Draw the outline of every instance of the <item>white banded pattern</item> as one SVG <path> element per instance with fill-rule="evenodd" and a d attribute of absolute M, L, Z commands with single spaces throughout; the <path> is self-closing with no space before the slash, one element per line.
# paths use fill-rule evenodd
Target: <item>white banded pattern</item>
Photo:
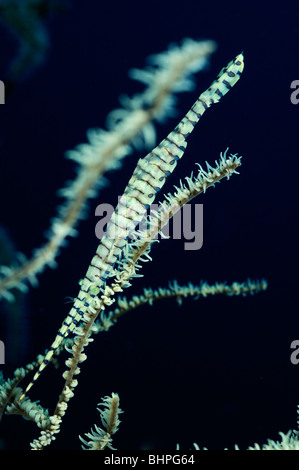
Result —
<path fill-rule="evenodd" d="M 40 375 L 43 370 L 52 358 L 63 339 L 71 333 L 88 312 L 95 308 L 98 300 L 97 295 L 103 291 L 108 277 L 115 276 L 114 264 L 121 258 L 124 248 L 130 235 L 141 220 L 149 206 L 154 202 L 157 193 L 163 186 L 168 176 L 172 173 L 178 162 L 183 155 L 187 145 L 186 139 L 207 108 L 216 103 L 224 96 L 239 79 L 244 67 L 242 52 L 222 70 L 216 79 L 211 85 L 198 99 L 173 131 L 152 151 L 146 156 L 138 161 L 136 168 L 109 222 L 105 233 L 100 243 L 84 278 L 80 282 L 81 287 L 78 295 L 74 300 L 74 304 L 62 325 L 56 337 L 33 379 L 19 399 L 21 401 Z"/>

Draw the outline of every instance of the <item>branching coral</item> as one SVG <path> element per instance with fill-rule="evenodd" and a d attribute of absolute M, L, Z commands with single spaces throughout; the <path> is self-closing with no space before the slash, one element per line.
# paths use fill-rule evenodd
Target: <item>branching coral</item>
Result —
<path fill-rule="evenodd" d="M 243 56 L 241 53 L 223 69 L 213 83 L 199 98 L 174 130 L 153 150 L 146 156 L 138 161 L 136 168 L 107 226 L 105 233 L 84 277 L 80 282 L 80 289 L 71 309 L 48 351 L 24 368 L 16 370 L 13 378 L 1 382 L 1 406 L 9 414 L 19 414 L 35 422 L 41 430 L 40 436 L 31 443 L 32 449 L 42 449 L 53 441 L 60 431 L 62 421 L 77 387 L 80 364 L 88 358 L 85 351 L 95 334 L 109 329 L 119 317 L 128 311 L 145 303 L 168 297 L 176 297 L 179 302 L 186 296 L 198 297 L 217 294 L 232 295 L 254 294 L 267 288 L 266 281 L 250 281 L 228 285 L 224 283 L 180 286 L 175 282 L 165 289 L 145 289 L 142 295 L 133 297 L 130 301 L 118 297 L 116 309 L 109 311 L 119 294 L 133 283 L 135 277 L 140 276 L 141 263 L 151 259 L 150 250 L 163 228 L 178 211 L 195 197 L 222 180 L 230 178 L 241 164 L 241 157 L 223 152 L 214 167 L 207 163 L 205 170 L 200 164 L 197 176 L 188 177 L 161 201 L 157 211 L 148 217 L 147 210 L 183 155 L 187 144 L 186 140 L 205 111 L 224 96 L 239 79 L 243 69 Z M 113 112 L 110 116 L 110 129 L 106 131 L 89 131 L 88 136 L 89 142 L 68 153 L 68 156 L 79 163 L 77 178 L 60 192 L 65 199 L 50 227 L 48 242 L 34 253 L 32 258 L 15 268 L 3 268 L 0 289 L 7 299 L 13 287 L 24 288 L 24 281 L 34 280 L 37 274 L 54 262 L 65 238 L 75 233 L 75 228 L 82 215 L 88 199 L 95 196 L 103 181 L 103 174 L 120 166 L 121 159 L 129 153 L 137 138 L 141 136 L 144 144 L 152 143 L 153 130 L 152 123 L 154 119 L 162 119 L 172 103 L 171 93 L 186 87 L 186 76 L 202 67 L 215 47 L 214 43 L 185 40 L 181 47 L 173 47 L 166 53 L 155 58 L 156 65 L 143 72 L 134 72 L 135 77 L 149 85 L 144 93 L 124 102 L 124 109 Z M 65 363 L 67 368 L 63 374 L 64 383 L 53 413 L 30 399 L 27 394 L 49 362 L 55 361 L 65 348 L 69 356 Z M 105 431 L 98 428 L 86 436 L 92 440 L 83 442 L 87 447 L 100 449 L 111 446 L 111 437 L 117 428 L 119 408 L 117 395 L 112 393 L 112 398 L 106 398 L 104 403 L 108 410 L 101 414 Z M 24 390 L 20 386 L 20 382 L 31 370 L 36 370 L 34 377 Z M 138 231 L 137 226 L 143 219 L 146 223 Z"/>

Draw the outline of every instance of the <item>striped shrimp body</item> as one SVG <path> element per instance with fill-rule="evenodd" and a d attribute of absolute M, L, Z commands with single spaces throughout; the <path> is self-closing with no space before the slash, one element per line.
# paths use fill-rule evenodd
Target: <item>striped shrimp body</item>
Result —
<path fill-rule="evenodd" d="M 172 172 L 183 155 L 187 145 L 186 139 L 208 107 L 217 102 L 229 91 L 239 79 L 244 67 L 243 54 L 241 53 L 223 69 L 215 80 L 207 90 L 201 94 L 189 111 L 176 127 L 158 146 L 147 155 L 139 160 L 132 176 L 107 226 L 106 231 L 98 247 L 85 276 L 80 282 L 80 290 L 68 315 L 64 321 L 56 337 L 34 377 L 19 399 L 20 402 L 39 377 L 41 373 L 52 358 L 63 339 L 69 335 L 88 312 L 88 310 L 96 307 L 98 300 L 98 295 L 103 292 L 108 278 L 117 274 L 115 263 L 121 258 L 123 250 L 130 236 L 145 214 L 150 205 L 154 202 L 156 195 Z"/>

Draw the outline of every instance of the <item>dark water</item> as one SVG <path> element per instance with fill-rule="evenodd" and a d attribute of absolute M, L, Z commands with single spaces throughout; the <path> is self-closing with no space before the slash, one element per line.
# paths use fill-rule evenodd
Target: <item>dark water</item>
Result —
<path fill-rule="evenodd" d="M 101 397 L 117 391 L 124 412 L 120 429 L 114 440 L 117 449 L 174 449 L 177 442 L 184 448 L 190 448 L 194 442 L 212 449 L 232 448 L 236 443 L 243 449 L 256 442 L 263 443 L 296 426 L 296 408 L 299 401 L 299 367 L 290 362 L 291 342 L 299 338 L 298 295 L 298 138 L 299 106 L 291 102 L 291 83 L 299 78 L 298 52 L 299 44 L 299 8 L 290 2 L 280 7 L 273 7 L 194 1 L 174 2 L 153 0 L 147 5 L 138 1 L 104 3 L 87 1 L 58 12 L 45 19 L 50 45 L 44 62 L 25 79 L 17 79 L 1 109 L 1 223 L 8 232 L 16 249 L 28 255 L 45 241 L 44 235 L 60 201 L 56 191 L 75 175 L 75 165 L 64 157 L 65 151 L 86 140 L 86 129 L 104 126 L 107 113 L 118 106 L 119 94 L 141 92 L 142 86 L 129 79 L 126 72 L 133 67 L 142 68 L 149 54 L 160 52 L 185 37 L 216 40 L 218 48 L 206 70 L 197 75 L 194 92 L 179 95 L 177 117 L 157 126 L 158 139 L 164 138 L 200 94 L 214 79 L 222 67 L 243 50 L 246 65 L 241 80 L 219 104 L 208 111 L 190 138 L 185 156 L 166 189 L 194 170 L 196 162 L 214 162 L 226 148 L 243 156 L 240 174 L 210 190 L 196 202 L 204 205 L 204 243 L 199 251 L 186 251 L 182 240 L 165 240 L 152 249 L 153 262 L 144 266 L 144 278 L 136 281 L 126 294 L 141 293 L 143 287 L 166 286 L 169 280 L 177 279 L 179 283 L 207 281 L 244 281 L 249 278 L 266 278 L 270 287 L 265 293 L 245 298 L 223 297 L 184 301 L 180 308 L 175 301 L 162 301 L 129 313 L 106 334 L 99 335 L 87 350 L 88 360 L 83 364 L 78 386 L 53 449 L 79 449 L 80 443 L 77 436 L 89 431 L 92 424 L 100 422 L 96 406 Z M 31 289 L 18 319 L 25 330 L 16 334 L 14 341 L 26 345 L 18 362 L 7 354 L 4 375 L 10 377 L 15 367 L 26 364 L 50 345 L 69 308 L 67 297 L 77 295 L 77 282 L 84 275 L 98 242 L 94 234 L 96 206 L 101 202 L 114 203 L 129 178 L 140 153 L 136 152 L 125 160 L 121 169 L 108 175 L 110 182 L 90 204 L 86 219 L 80 222 L 78 238 L 71 239 L 58 258 L 58 269 L 45 271 L 39 278 L 39 288 Z M 4 417 L 0 437 L 4 448 L 24 449 L 37 434 L 34 426 L 20 418 Z M 58 372 L 49 366 L 30 395 L 52 410 L 61 387 L 63 366 Z M 0 29 L 0 78 L 5 77 L 11 59 L 17 53 L 17 43 L 7 31 Z M 7 309 L 3 307 L 1 339 L 9 338 Z"/>

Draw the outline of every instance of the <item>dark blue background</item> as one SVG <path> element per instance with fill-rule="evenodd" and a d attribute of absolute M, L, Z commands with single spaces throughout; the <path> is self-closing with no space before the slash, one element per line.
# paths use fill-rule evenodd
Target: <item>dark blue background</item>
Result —
<path fill-rule="evenodd" d="M 189 140 L 186 154 L 170 181 L 167 190 L 195 169 L 195 162 L 213 161 L 227 148 L 243 156 L 240 175 L 222 183 L 195 202 L 204 203 L 204 245 L 198 252 L 184 251 L 182 241 L 164 241 L 152 249 L 153 262 L 144 266 L 144 275 L 126 294 L 141 293 L 143 287 L 167 286 L 168 280 L 176 279 L 181 283 L 207 281 L 241 281 L 265 277 L 270 285 L 266 293 L 246 298 L 208 298 L 197 301 L 185 300 L 181 308 L 173 301 L 165 301 L 131 312 L 107 333 L 97 336 L 87 350 L 88 360 L 83 364 L 78 386 L 53 449 L 79 449 L 78 437 L 100 422 L 96 406 L 103 396 L 117 391 L 123 410 L 122 423 L 114 441 L 118 449 L 175 449 L 176 443 L 187 449 L 195 442 L 210 449 L 232 448 L 236 443 L 243 449 L 254 443 L 278 438 L 278 432 L 296 428 L 296 408 L 299 401 L 299 367 L 290 363 L 290 343 L 299 337 L 298 292 L 298 139 L 299 105 L 290 104 L 291 82 L 299 79 L 299 8 L 289 1 L 278 8 L 271 3 L 263 4 L 220 2 L 152 0 L 147 4 L 135 0 L 123 2 L 74 1 L 64 13 L 56 14 L 47 23 L 51 46 L 46 62 L 25 81 L 18 84 L 1 108 L 1 225 L 7 229 L 16 249 L 28 255 L 45 241 L 44 235 L 60 201 L 56 191 L 75 175 L 75 165 L 64 157 L 65 151 L 86 140 L 86 129 L 104 126 L 107 114 L 117 106 L 120 93 L 132 95 L 142 88 L 127 77 L 128 69 L 144 67 L 146 56 L 165 50 L 171 42 L 178 42 L 185 37 L 216 40 L 218 47 L 207 70 L 197 75 L 195 91 L 179 96 L 177 118 L 157 127 L 158 140 L 163 139 L 225 65 L 243 49 L 246 67 L 238 84 L 219 104 L 208 111 Z M 58 259 L 59 269 L 46 271 L 39 277 L 40 287 L 31 289 L 17 322 L 22 327 L 17 340 L 22 356 L 12 360 L 12 346 L 6 338 L 7 354 L 4 374 L 10 377 L 15 367 L 26 364 L 50 345 L 69 308 L 66 297 L 78 294 L 77 282 L 84 275 L 98 242 L 94 236 L 95 208 L 100 202 L 114 203 L 128 179 L 139 156 L 137 152 L 126 159 L 120 171 L 109 174 L 110 183 L 89 206 L 89 218 L 80 222 L 78 238 L 70 239 Z M 1 443 L 4 448 L 28 448 L 28 444 L 37 434 L 35 426 L 19 418 L 5 417 L 2 424 Z M 52 410 L 62 385 L 61 370 L 47 369 L 30 395 Z M 3 28 L 0 32 L 0 69 L 3 77 L 10 59 L 16 52 L 16 43 Z M 2 314 L 3 336 L 9 338 L 9 323 Z M 3 313 L 7 315 L 7 307 L 2 304 Z"/>

